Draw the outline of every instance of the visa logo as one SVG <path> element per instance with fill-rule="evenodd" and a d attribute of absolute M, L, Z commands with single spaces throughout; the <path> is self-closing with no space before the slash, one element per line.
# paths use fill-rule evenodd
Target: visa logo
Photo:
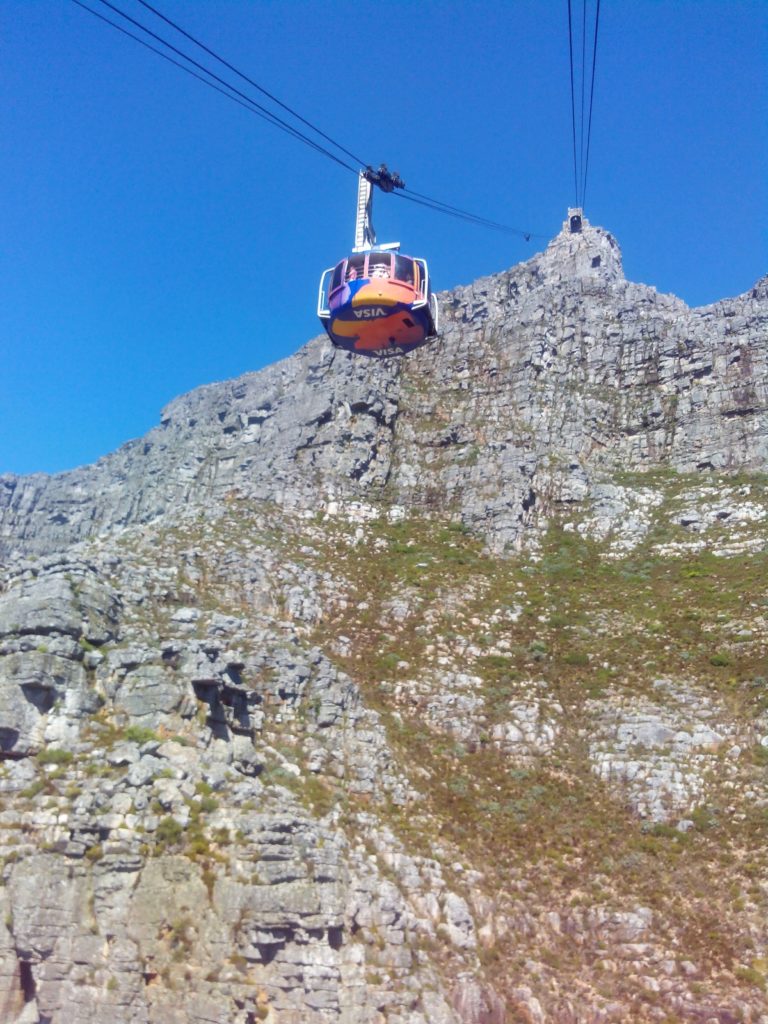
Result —
<path fill-rule="evenodd" d="M 373 308 L 369 307 L 358 310 L 353 310 L 354 314 L 357 319 L 368 319 L 386 316 L 386 312 L 382 307 Z"/>

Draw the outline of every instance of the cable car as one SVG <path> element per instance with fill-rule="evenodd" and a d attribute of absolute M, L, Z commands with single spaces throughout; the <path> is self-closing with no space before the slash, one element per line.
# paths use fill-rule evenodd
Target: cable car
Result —
<path fill-rule="evenodd" d="M 356 353 L 379 356 L 408 352 L 437 336 L 438 312 L 436 299 L 431 290 L 428 267 L 425 260 L 399 254 L 399 243 L 377 245 L 372 225 L 372 185 L 376 184 L 386 192 L 404 185 L 396 174 L 391 174 L 383 164 L 379 171 L 360 171 L 355 248 L 350 255 L 323 273 L 319 288 L 318 315 L 333 344 L 337 347 Z"/>
<path fill-rule="evenodd" d="M 323 273 L 320 288 L 318 315 L 334 345 L 354 352 L 370 354 L 395 351 L 408 352 L 437 335 L 437 305 L 429 283 L 427 262 L 384 249 L 372 249 L 365 252 L 354 253 Z"/>

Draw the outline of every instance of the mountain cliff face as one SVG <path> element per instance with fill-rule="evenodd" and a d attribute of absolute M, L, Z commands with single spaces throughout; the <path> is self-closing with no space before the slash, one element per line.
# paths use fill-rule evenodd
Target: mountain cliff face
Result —
<path fill-rule="evenodd" d="M 338 499 L 401 503 L 412 509 L 441 509 L 486 534 L 495 551 L 520 544 L 526 532 L 561 503 L 588 501 L 612 473 L 664 465 L 682 473 L 709 470 L 762 470 L 768 459 L 766 376 L 767 277 L 746 295 L 692 311 L 678 299 L 623 280 L 618 243 L 605 231 L 587 226 L 582 234 L 561 233 L 541 255 L 508 271 L 441 297 L 442 338 L 405 360 L 374 361 L 348 357 L 318 338 L 292 357 L 261 372 L 197 390 L 172 402 L 163 412 L 159 427 L 90 467 L 50 477 L 0 477 L 0 551 L 46 552 L 119 526 L 145 522 L 183 505 L 218 505 L 230 492 L 290 509 L 321 510 Z"/>
<path fill-rule="evenodd" d="M 561 232 L 543 253 L 510 270 L 440 297 L 442 337 L 407 358 L 371 360 L 336 352 L 321 338 L 272 368 L 184 395 L 164 409 L 159 427 L 89 467 L 54 476 L 0 477 L 0 904 L 0 1020 L 23 1024 L 224 1022 L 290 1024 L 480 1024 L 672 1021 L 768 1023 L 765 991 L 768 974 L 768 677 L 767 650 L 768 277 L 747 294 L 699 310 L 624 279 L 616 240 L 585 222 L 582 233 Z"/>

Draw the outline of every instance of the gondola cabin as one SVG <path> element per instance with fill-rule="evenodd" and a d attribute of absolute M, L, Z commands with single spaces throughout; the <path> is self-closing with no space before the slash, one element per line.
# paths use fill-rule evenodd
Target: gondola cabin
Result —
<path fill-rule="evenodd" d="M 373 355 L 410 351 L 437 335 L 437 304 L 430 288 L 427 262 L 383 249 L 371 249 L 354 253 L 323 273 L 319 289 L 318 315 L 334 345 L 352 352 Z"/>

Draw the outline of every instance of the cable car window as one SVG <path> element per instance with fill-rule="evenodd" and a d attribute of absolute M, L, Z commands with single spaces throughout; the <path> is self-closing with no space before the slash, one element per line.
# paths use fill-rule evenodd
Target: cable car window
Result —
<path fill-rule="evenodd" d="M 395 277 L 399 280 L 411 285 L 414 285 L 414 268 L 413 261 L 400 255 L 395 255 Z"/>
<path fill-rule="evenodd" d="M 364 275 L 365 254 L 357 254 L 350 257 L 347 262 L 346 276 L 345 278 L 347 282 L 361 279 Z"/>
<path fill-rule="evenodd" d="M 371 253 L 368 259 L 369 265 L 368 276 L 371 278 L 389 278 L 391 275 L 391 258 L 389 254 L 383 253 Z"/>
<path fill-rule="evenodd" d="M 331 288 L 332 292 L 341 286 L 343 280 L 344 260 L 335 267 L 332 279 Z"/>
<path fill-rule="evenodd" d="M 417 287 L 421 295 L 424 296 L 425 285 L 427 278 L 426 265 L 422 259 L 414 261 L 419 272 L 418 277 L 419 278 Z"/>

